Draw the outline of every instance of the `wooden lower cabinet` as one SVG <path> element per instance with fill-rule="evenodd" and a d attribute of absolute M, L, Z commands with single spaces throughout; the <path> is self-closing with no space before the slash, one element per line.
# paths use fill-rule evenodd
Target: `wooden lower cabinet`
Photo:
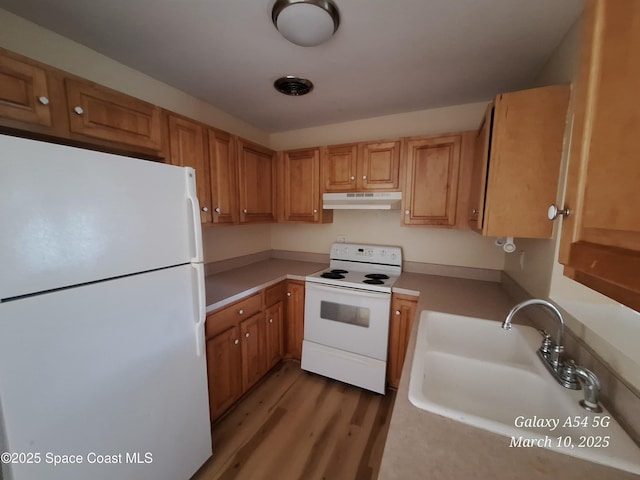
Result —
<path fill-rule="evenodd" d="M 283 334 L 284 306 L 283 301 L 278 301 L 277 303 L 267 308 L 264 315 L 264 322 L 265 356 L 264 358 L 265 372 L 269 370 L 280 361 L 284 353 Z"/>
<path fill-rule="evenodd" d="M 232 405 L 240 396 L 242 392 L 241 377 L 241 365 L 242 359 L 240 343 L 240 331 L 236 325 L 206 340 L 206 347 L 209 393 L 210 414 L 212 422 Z"/>
<path fill-rule="evenodd" d="M 286 326 L 286 354 L 292 358 L 301 359 L 302 349 L 302 345 L 304 334 L 304 304 L 305 286 L 303 281 L 289 280 L 287 284 Z"/>
<path fill-rule="evenodd" d="M 245 392 L 257 382 L 266 371 L 265 353 L 264 314 L 261 312 L 245 320 L 240 323 L 240 329 L 242 364 L 242 391 Z"/>
<path fill-rule="evenodd" d="M 393 294 L 392 299 L 389 334 L 389 347 L 387 363 L 387 380 L 389 386 L 397 388 L 399 384 L 404 361 L 416 311 L 418 298 L 414 296 L 399 294 Z"/>

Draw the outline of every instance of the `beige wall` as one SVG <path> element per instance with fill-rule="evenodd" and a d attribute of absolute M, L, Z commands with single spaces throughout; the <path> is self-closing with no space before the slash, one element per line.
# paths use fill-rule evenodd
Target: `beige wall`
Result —
<path fill-rule="evenodd" d="M 113 60 L 97 52 L 4 10 L 0 9 L 0 47 L 34 59 L 46 64 L 74 74 L 165 108 L 209 124 L 265 145 L 269 142 L 268 134 L 190 95 Z"/>

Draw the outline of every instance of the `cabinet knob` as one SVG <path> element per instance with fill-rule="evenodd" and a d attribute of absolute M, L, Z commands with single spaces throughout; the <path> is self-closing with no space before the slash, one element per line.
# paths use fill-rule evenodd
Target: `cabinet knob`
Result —
<path fill-rule="evenodd" d="M 248 210 L 247 209 L 243 209 L 243 213 L 246 213 L 244 214 L 248 213 Z"/>
<path fill-rule="evenodd" d="M 365 176 L 364 174 L 362 177 L 363 180 L 366 180 L 367 178 L 366 174 Z"/>
<path fill-rule="evenodd" d="M 472 209 L 472 214 L 475 215 L 477 215 L 479 212 L 479 210 L 475 208 Z"/>
<path fill-rule="evenodd" d="M 239 315 L 243 315 L 244 314 L 244 310 L 242 309 L 241 308 L 238 312 Z"/>
<path fill-rule="evenodd" d="M 410 214 L 410 210 L 405 210 L 405 215 L 409 215 Z"/>
<path fill-rule="evenodd" d="M 248 331 L 246 334 L 245 332 L 245 337 L 248 338 L 249 338 L 250 334 Z"/>
<path fill-rule="evenodd" d="M 313 212 L 314 214 L 318 212 L 318 210 L 317 209 L 313 209 Z"/>
<path fill-rule="evenodd" d="M 291 292 L 287 292 L 287 296 L 289 297 L 293 294 Z"/>
<path fill-rule="evenodd" d="M 356 180 L 355 179 L 355 176 L 351 176 L 350 179 L 352 181 Z"/>
<path fill-rule="evenodd" d="M 400 316 L 401 315 L 401 311 L 400 310 L 396 310 L 395 313 L 396 316 Z"/>
<path fill-rule="evenodd" d="M 235 344 L 233 345 L 238 345 L 239 343 L 239 339 L 235 339 L 233 343 Z"/>
<path fill-rule="evenodd" d="M 564 209 L 560 209 L 559 207 L 554 204 L 553 204 L 549 206 L 547 214 L 549 220 L 554 220 L 560 216 L 564 217 L 568 217 L 571 213 L 569 209 L 565 207 Z"/>
<path fill-rule="evenodd" d="M 221 210 L 220 207 L 216 207 L 215 210 L 216 213 L 219 214 L 220 214 Z"/>
<path fill-rule="evenodd" d="M 271 318 L 268 320 L 271 325 L 273 323 L 273 319 Z"/>
<path fill-rule="evenodd" d="M 204 212 L 208 212 L 209 208 L 208 210 L 208 207 L 202 207 L 202 211 Z"/>
<path fill-rule="evenodd" d="M 48 105 L 50 103 L 49 99 L 45 96 L 40 96 L 39 98 L 38 96 L 38 101 L 43 105 Z"/>
<path fill-rule="evenodd" d="M 83 108 L 79 106 L 75 106 L 73 110 L 78 115 L 82 115 L 84 112 Z"/>

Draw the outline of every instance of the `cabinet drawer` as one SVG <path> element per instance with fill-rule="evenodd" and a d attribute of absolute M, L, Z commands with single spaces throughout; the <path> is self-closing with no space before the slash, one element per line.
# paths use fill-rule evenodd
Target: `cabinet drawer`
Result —
<path fill-rule="evenodd" d="M 263 299 L 261 291 L 249 297 L 239 301 L 222 309 L 208 315 L 205 328 L 206 337 L 209 337 L 214 335 L 261 311 Z"/>
<path fill-rule="evenodd" d="M 279 301 L 283 300 L 285 298 L 286 286 L 286 282 L 283 281 L 276 284 L 265 289 L 265 306 L 269 306 L 273 305 Z"/>

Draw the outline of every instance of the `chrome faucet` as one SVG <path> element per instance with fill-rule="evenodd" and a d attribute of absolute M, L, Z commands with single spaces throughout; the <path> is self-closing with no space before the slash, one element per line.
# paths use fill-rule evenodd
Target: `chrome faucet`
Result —
<path fill-rule="evenodd" d="M 543 336 L 543 342 L 537 352 L 538 356 L 557 382 L 566 388 L 577 390 L 581 389 L 581 381 L 585 382 L 584 389 L 584 399 L 580 401 L 580 405 L 587 410 L 594 412 L 602 411 L 598 401 L 598 395 L 600 388 L 600 384 L 595 374 L 584 367 L 576 366 L 572 360 L 563 361 L 564 347 L 563 341 L 564 335 L 564 320 L 560 311 L 550 302 L 540 299 L 532 299 L 520 303 L 513 307 L 502 324 L 503 329 L 510 330 L 513 317 L 523 308 L 533 305 L 540 305 L 552 312 L 557 320 L 558 326 L 554 342 L 549 334 L 543 330 L 540 331 Z"/>
<path fill-rule="evenodd" d="M 544 359 L 553 369 L 553 374 L 558 375 L 562 362 L 562 355 L 564 351 L 564 346 L 563 342 L 564 334 L 564 320 L 561 313 L 554 305 L 547 301 L 540 299 L 532 299 L 520 303 L 513 307 L 502 324 L 502 328 L 506 330 L 510 330 L 513 317 L 523 308 L 533 305 L 539 305 L 544 307 L 553 313 L 558 321 L 558 325 L 555 342 L 551 341 L 546 332 L 540 331 L 545 338 L 539 352 Z M 567 387 L 570 388 L 579 389 L 579 387 Z"/>

